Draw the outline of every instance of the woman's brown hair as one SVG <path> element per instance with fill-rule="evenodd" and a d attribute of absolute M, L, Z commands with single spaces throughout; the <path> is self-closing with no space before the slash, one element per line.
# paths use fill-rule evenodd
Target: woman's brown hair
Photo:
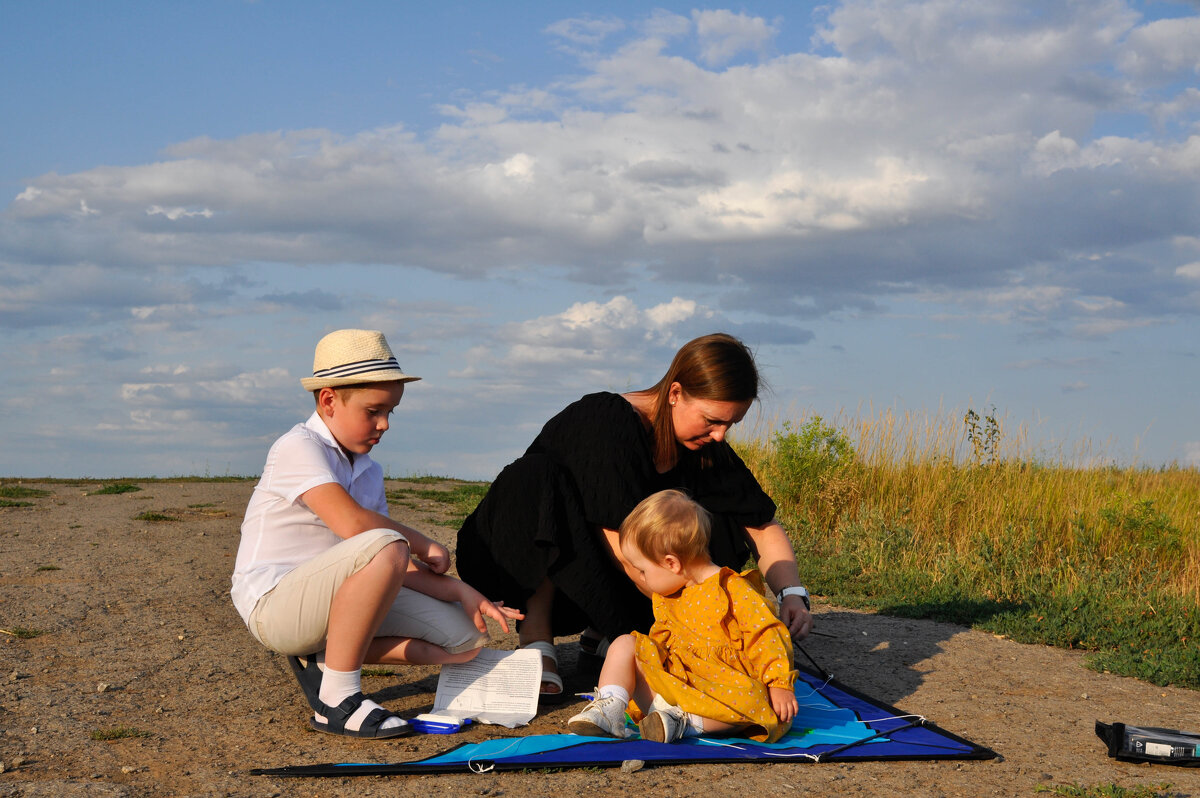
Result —
<path fill-rule="evenodd" d="M 673 424 L 669 395 L 672 384 L 678 383 L 689 398 L 727 402 L 743 402 L 756 400 L 762 384 L 752 353 L 739 339 L 724 333 L 716 333 L 693 339 L 678 350 L 666 374 L 657 384 L 641 393 L 654 396 L 654 409 L 651 421 L 655 464 L 667 471 L 678 463 L 678 445 Z"/>

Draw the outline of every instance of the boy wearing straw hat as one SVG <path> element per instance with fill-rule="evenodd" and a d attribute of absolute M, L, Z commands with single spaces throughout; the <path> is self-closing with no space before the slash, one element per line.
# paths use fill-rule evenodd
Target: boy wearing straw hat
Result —
<path fill-rule="evenodd" d="M 364 696 L 360 688 L 363 662 L 433 664 L 469 661 L 489 638 L 483 616 L 493 617 L 507 633 L 507 620 L 523 617 L 518 611 L 487 600 L 477 590 L 446 574 L 451 560 L 445 547 L 388 517 L 382 470 L 368 455 L 389 427 L 389 417 L 402 398 L 406 383 L 419 379 L 402 371 L 381 332 L 343 329 L 323 337 L 316 347 L 313 376 L 300 381 L 315 396 L 316 410 L 307 421 L 292 428 L 274 443 L 246 510 L 230 596 L 253 636 L 267 647 L 285 655 L 315 713 L 309 723 L 315 729 L 354 737 L 391 738 L 410 732 L 407 722 Z"/>

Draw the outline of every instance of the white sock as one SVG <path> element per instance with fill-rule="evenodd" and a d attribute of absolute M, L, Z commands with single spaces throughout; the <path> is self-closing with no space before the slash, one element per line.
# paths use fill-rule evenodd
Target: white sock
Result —
<path fill-rule="evenodd" d="M 361 669 L 347 672 L 337 671 L 324 666 L 320 694 L 320 701 L 328 706 L 335 707 L 347 698 L 361 692 Z M 358 731 L 366 717 L 373 709 L 383 707 L 367 698 L 356 711 L 346 721 L 345 728 L 352 731 Z M 380 728 L 390 728 L 402 725 L 404 721 L 396 716 L 384 721 Z M 327 718 L 317 713 L 316 717 L 319 722 L 327 722 Z"/>
<path fill-rule="evenodd" d="M 345 699 L 361 691 L 361 669 L 343 672 L 324 667 L 319 695 L 321 702 L 332 707 L 336 707 Z"/>
<path fill-rule="evenodd" d="M 693 713 L 687 713 L 688 725 L 683 736 L 699 736 L 704 734 L 704 719 L 700 716 Z"/>
<path fill-rule="evenodd" d="M 624 705 L 628 705 L 630 698 L 628 691 L 620 685 L 606 685 L 598 688 L 597 694 L 596 698 L 615 697 Z"/>

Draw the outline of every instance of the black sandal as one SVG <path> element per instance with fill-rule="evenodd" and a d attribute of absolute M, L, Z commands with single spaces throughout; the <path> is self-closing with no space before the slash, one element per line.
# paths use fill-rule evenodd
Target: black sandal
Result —
<path fill-rule="evenodd" d="M 323 675 L 317 663 L 316 654 L 312 654 L 303 659 L 293 656 L 287 656 L 287 663 L 298 681 L 311 708 L 319 713 L 325 705 L 320 700 L 319 694 Z"/>
<path fill-rule="evenodd" d="M 312 716 L 309 721 L 310 726 L 316 730 L 344 736 L 371 739 L 387 739 L 411 734 L 413 730 L 409 724 L 397 715 L 381 707 L 372 710 L 366 717 L 358 730 L 346 729 L 345 724 L 367 698 L 361 691 L 347 698 L 337 707 L 323 705 L 316 711 L 326 718 L 328 722 L 322 723 Z M 393 717 L 401 720 L 401 725 L 381 729 L 383 723 Z"/>
<path fill-rule="evenodd" d="M 595 664 L 602 664 L 606 655 L 610 642 L 607 637 L 602 637 L 597 634 L 586 631 L 581 634 L 578 642 L 580 661 L 589 660 Z"/>

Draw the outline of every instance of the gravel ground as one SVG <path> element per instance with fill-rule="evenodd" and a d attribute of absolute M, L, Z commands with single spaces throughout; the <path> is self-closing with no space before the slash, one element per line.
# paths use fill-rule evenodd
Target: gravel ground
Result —
<path fill-rule="evenodd" d="M 632 773 L 596 770 L 286 780 L 248 774 L 252 768 L 337 761 L 384 762 L 422 758 L 458 743 L 502 735 L 559 732 L 581 704 L 573 700 L 544 711 L 522 730 L 474 726 L 454 737 L 418 736 L 381 742 L 347 740 L 308 730 L 306 705 L 282 658 L 265 650 L 250 637 L 227 598 L 240 520 L 254 483 L 146 482 L 137 493 L 88 496 L 98 485 L 24 482 L 51 494 L 0 512 L 0 796 L 326 796 L 469 795 L 510 796 L 644 794 L 657 796 L 768 795 L 801 791 L 818 795 L 1032 795 L 1038 788 L 1077 784 L 1162 785 L 1170 796 L 1200 796 L 1200 770 L 1119 763 L 1109 759 L 1092 729 L 1096 720 L 1200 730 L 1200 694 L 1086 670 L 1078 653 L 1022 644 L 958 626 L 884 617 L 816 603 L 818 629 L 835 637 L 815 637 L 804 647 L 840 681 L 993 749 L 1001 756 L 991 761 L 833 764 L 733 764 L 651 767 Z M 431 709 L 437 674 L 435 668 L 413 667 L 363 680 L 367 693 L 407 717 Z M 393 507 L 393 515 L 452 546 L 454 534 L 433 502 Z M 574 670 L 573 639 L 557 640 L 569 691 L 591 688 Z M 514 635 L 496 636 L 495 647 L 513 648 Z M 146 514 L 162 514 L 176 520 L 137 520 Z M 19 630 L 38 630 L 37 637 L 18 637 Z"/>

